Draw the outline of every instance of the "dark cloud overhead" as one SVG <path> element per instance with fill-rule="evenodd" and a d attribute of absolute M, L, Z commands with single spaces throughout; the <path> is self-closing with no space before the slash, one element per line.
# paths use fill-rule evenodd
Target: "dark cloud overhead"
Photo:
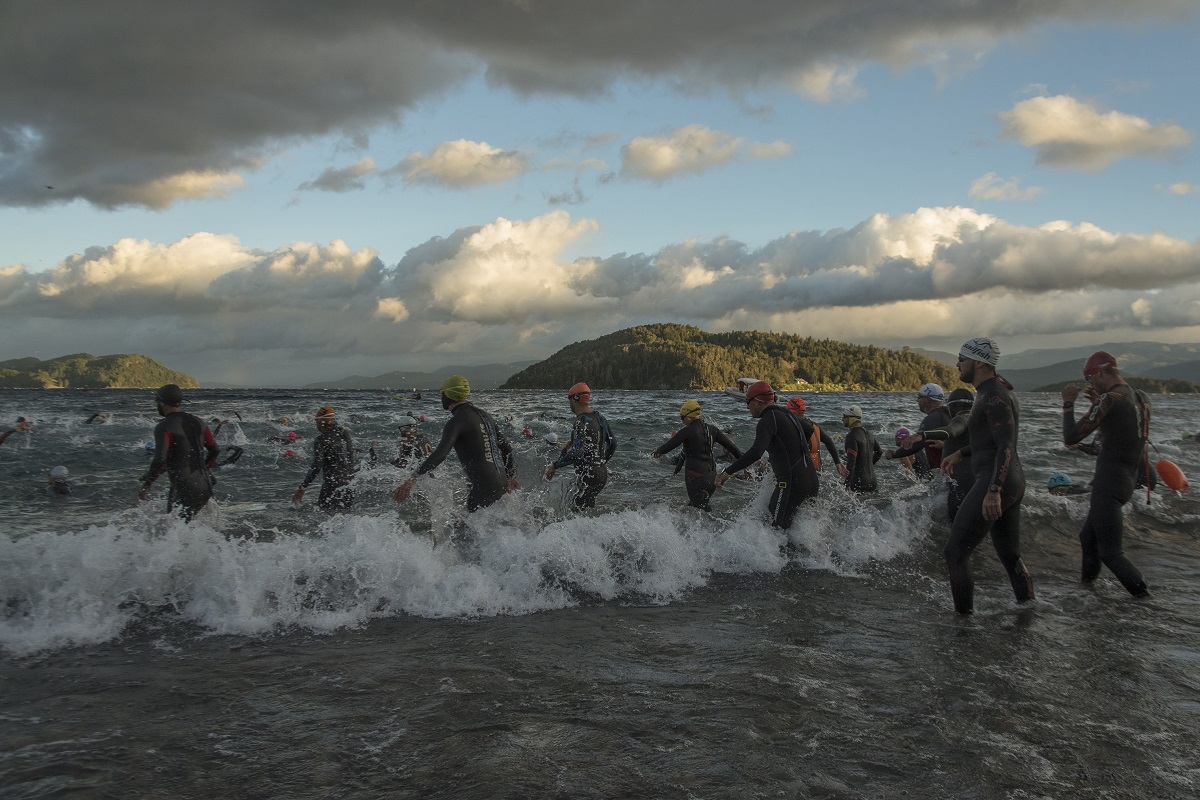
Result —
<path fill-rule="evenodd" d="M 0 9 L 0 205 L 32 207 L 81 199 L 105 209 L 131 205 L 162 209 L 179 200 L 227 193 L 291 142 L 332 133 L 358 138 L 375 126 L 401 121 L 414 105 L 475 74 L 521 93 L 605 94 L 619 79 L 665 79 L 681 89 L 738 91 L 780 84 L 818 98 L 847 78 L 858 63 L 879 62 L 895 65 L 925 61 L 933 50 L 994 40 L 1048 21 L 1143 19 L 1195 10 L 1188 0 L 1050 0 L 1022 3 L 903 0 L 733 3 L 711 0 L 688 3 L 646 2 L 565 3 L 549 0 L 437 3 L 216 0 L 200 3 L 168 3 L 145 0 L 8 0 Z"/>

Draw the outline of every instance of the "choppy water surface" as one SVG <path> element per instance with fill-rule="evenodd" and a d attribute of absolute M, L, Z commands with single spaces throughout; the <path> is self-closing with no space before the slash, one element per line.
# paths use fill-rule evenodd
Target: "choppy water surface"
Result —
<path fill-rule="evenodd" d="M 1200 794 L 1200 648 L 1196 494 L 1159 491 L 1127 508 L 1127 552 L 1148 578 L 1154 597 L 1134 602 L 1107 572 L 1092 590 L 1078 586 L 1078 533 L 1087 497 L 1051 497 L 1040 488 L 1054 469 L 1086 482 L 1092 461 L 1059 445 L 1057 397 L 1023 393 L 1021 452 L 1031 487 L 1025 503 L 1023 548 L 1039 597 L 1019 610 L 987 544 L 976 552 L 977 614 L 965 620 L 953 615 L 940 554 L 947 531 L 941 486 L 913 482 L 893 463 L 880 462 L 881 493 L 863 504 L 844 495 L 827 469 L 821 495 L 785 539 L 760 521 L 770 483 L 731 480 L 708 516 L 687 508 L 681 476 L 646 454 L 673 432 L 684 393 L 605 392 L 594 397 L 622 439 L 610 484 L 593 514 L 569 512 L 569 473 L 548 484 L 539 478 L 554 451 L 541 436 L 569 430 L 570 414 L 558 392 L 480 392 L 476 402 L 510 424 L 524 490 L 465 520 L 469 536 L 449 536 L 461 513 L 462 476 L 453 455 L 421 493 L 401 507 L 388 496 L 403 474 L 386 464 L 359 471 L 355 513 L 331 516 L 288 502 L 307 465 L 312 409 L 329 402 L 363 446 L 373 440 L 384 459 L 395 449 L 395 420 L 404 413 L 428 416 L 421 428 L 435 441 L 446 416 L 435 400 L 399 401 L 382 392 L 189 392 L 189 411 L 229 419 L 218 441 L 245 449 L 241 462 L 220 471 L 216 500 L 189 526 L 163 515 L 164 478 L 151 504 L 137 504 L 136 493 L 155 419 L 149 392 L 0 391 L 0 425 L 25 415 L 38 427 L 0 445 L 0 647 L 0 795 L 7 797 L 742 797 L 1185 798 Z M 1195 481 L 1200 473 L 1198 400 L 1156 396 L 1153 441 Z M 879 437 L 921 418 L 911 394 L 808 395 L 810 415 L 838 434 L 841 405 L 857 401 Z M 707 415 L 747 446 L 754 424 L 737 399 L 701 394 Z M 74 492 L 68 499 L 44 494 L 46 470 L 68 465 Z M 268 440 L 289 430 L 308 437 L 295 445 Z"/>

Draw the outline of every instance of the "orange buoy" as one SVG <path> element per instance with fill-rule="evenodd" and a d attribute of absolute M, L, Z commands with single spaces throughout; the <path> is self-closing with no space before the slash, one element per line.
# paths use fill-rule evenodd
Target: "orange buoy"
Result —
<path fill-rule="evenodd" d="M 1176 464 L 1166 459 L 1161 459 L 1156 462 L 1156 470 L 1159 476 L 1168 487 L 1177 491 L 1189 489 L 1189 484 L 1186 477 Z"/>

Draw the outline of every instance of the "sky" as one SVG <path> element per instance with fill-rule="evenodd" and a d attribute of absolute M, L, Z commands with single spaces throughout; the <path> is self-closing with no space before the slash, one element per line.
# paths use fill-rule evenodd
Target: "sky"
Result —
<path fill-rule="evenodd" d="M 0 7 L 0 359 L 141 352 L 208 385 L 288 387 L 359 374 L 544 359 L 568 344 L 643 323 L 678 322 L 710 331 L 767 330 L 858 343 L 955 351 L 966 337 L 991 336 L 1004 352 L 1118 341 L 1200 342 L 1200 4 L 1194 0 L 973 0 L 780 0 L 775 2 L 506 0 L 435 3 L 221 0 L 193 3 L 8 0 Z"/>

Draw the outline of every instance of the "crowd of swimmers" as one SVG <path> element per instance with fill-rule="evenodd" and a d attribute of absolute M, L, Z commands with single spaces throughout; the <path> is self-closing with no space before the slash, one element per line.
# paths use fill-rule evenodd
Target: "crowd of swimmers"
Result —
<path fill-rule="evenodd" d="M 895 447 L 885 449 L 863 423 L 863 409 L 853 404 L 843 408 L 844 439 L 842 453 L 831 435 L 806 415 L 805 400 L 796 396 L 784 404 L 769 384 L 758 380 L 744 391 L 748 413 L 756 422 L 753 443 L 744 451 L 719 427 L 705 420 L 697 400 L 688 400 L 679 408 L 680 429 L 649 454 L 657 459 L 681 448 L 675 467 L 682 474 L 689 504 L 706 512 L 714 495 L 732 476 L 750 478 L 752 468 L 771 472 L 774 486 L 767 508 L 771 526 L 786 531 L 819 490 L 823 448 L 846 492 L 866 495 L 879 489 L 874 466 L 882 459 L 896 460 L 918 477 L 946 476 L 950 532 L 944 551 L 954 608 L 961 614 L 972 614 L 974 589 L 969 556 L 989 536 L 1019 604 L 1034 600 L 1033 581 L 1020 553 L 1020 518 L 1026 483 L 1018 451 L 1020 411 L 1011 386 L 997 371 L 1001 351 L 993 339 L 980 337 L 963 343 L 956 363 L 960 379 L 976 391 L 960 388 L 947 393 L 934 382 L 921 386 L 915 399 L 923 417 L 915 429 L 901 428 L 893 435 Z M 1090 450 L 1096 457 L 1095 473 L 1087 488 L 1076 486 L 1064 472 L 1053 473 L 1047 487 L 1054 494 L 1089 492 L 1089 511 L 1081 533 L 1081 580 L 1090 584 L 1106 566 L 1135 598 L 1149 595 L 1144 577 L 1123 553 L 1123 507 L 1138 486 L 1152 480 L 1147 453 L 1150 406 L 1145 394 L 1126 385 L 1111 354 L 1098 351 L 1084 362 L 1084 388 L 1071 384 L 1062 390 L 1062 435 L 1065 446 Z M 454 452 L 465 475 L 467 511 L 488 507 L 519 487 L 514 450 L 494 416 L 473 404 L 468 379 L 454 374 L 440 386 L 441 404 L 450 416 L 436 445 L 423 437 L 413 416 L 401 418 L 399 453 L 387 462 L 412 473 L 391 492 L 396 503 L 406 502 L 419 484 Z M 179 386 L 168 383 L 154 394 L 160 420 L 155 427 L 151 462 L 140 479 L 139 499 L 147 500 L 158 477 L 168 475 L 167 509 L 189 521 L 211 499 L 220 453 L 212 427 L 183 409 L 184 396 Z M 608 463 L 617 449 L 617 438 L 607 418 L 592 406 L 592 390 L 582 381 L 567 390 L 567 401 L 574 420 L 565 445 L 551 433 L 545 440 L 559 449 L 543 476 L 550 482 L 563 467 L 574 470 L 573 504 L 580 509 L 592 508 L 609 481 Z M 350 510 L 354 503 L 355 450 L 350 433 L 338 423 L 336 411 L 326 404 L 316 411 L 311 465 L 290 499 L 299 506 L 311 484 L 321 478 L 317 507 L 330 512 Z M 69 494 L 67 468 L 59 466 L 48 474 L 49 493 Z M 1082 417 L 1075 418 L 1075 403 L 1082 394 L 1090 404 Z M 22 417 L 0 440 L 29 426 Z M 220 465 L 238 460 L 242 450 L 234 448 Z M 280 441 L 295 442 L 302 435 L 292 431 Z M 372 442 L 367 463 L 376 464 L 377 456 Z M 228 420 L 212 419 L 216 432 Z"/>

